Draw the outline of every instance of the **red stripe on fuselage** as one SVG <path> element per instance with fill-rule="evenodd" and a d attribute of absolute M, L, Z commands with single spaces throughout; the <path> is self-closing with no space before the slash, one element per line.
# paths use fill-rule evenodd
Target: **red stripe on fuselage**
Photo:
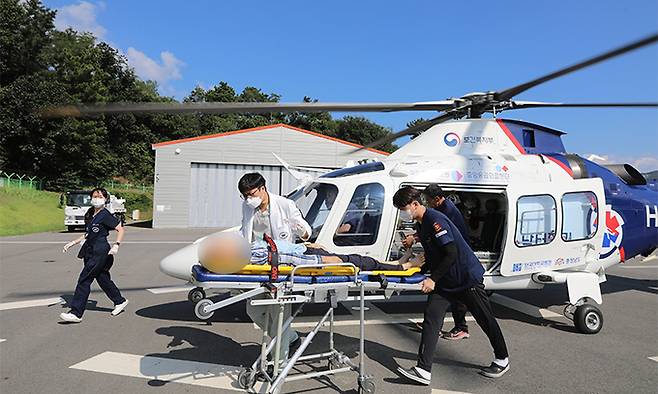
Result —
<path fill-rule="evenodd" d="M 526 154 L 526 152 L 522 145 L 519 142 L 514 136 L 504 123 L 504 121 L 500 119 L 496 119 L 496 120 L 498 124 L 507 136 L 512 142 L 514 144 L 521 154 Z"/>
<path fill-rule="evenodd" d="M 549 156 L 544 156 L 546 157 L 550 160 L 558 165 L 563 169 L 573 178 L 573 173 L 572 169 L 559 160 Z"/>

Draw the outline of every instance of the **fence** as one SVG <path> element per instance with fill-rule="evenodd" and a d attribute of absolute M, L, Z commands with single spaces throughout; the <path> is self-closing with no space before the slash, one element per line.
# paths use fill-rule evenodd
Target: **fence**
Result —
<path fill-rule="evenodd" d="M 0 187 L 12 187 L 24 189 L 43 190 L 44 183 L 45 179 L 34 176 L 29 176 L 24 174 L 12 173 L 0 170 Z M 113 190 L 139 190 L 143 192 L 149 191 L 153 191 L 153 185 L 139 184 L 116 182 L 113 180 L 104 182 L 101 186 Z M 90 190 L 98 186 L 98 184 L 82 186 L 81 189 Z"/>
<path fill-rule="evenodd" d="M 108 182 L 103 183 L 103 187 L 114 190 L 125 189 L 141 190 L 142 192 L 151 191 L 153 190 L 153 185 L 122 183 L 116 182 L 112 180 Z"/>
<path fill-rule="evenodd" d="M 10 173 L 0 170 L 0 187 L 12 187 L 24 189 L 43 190 L 43 179 L 35 176 L 29 176 L 24 174 Z"/>

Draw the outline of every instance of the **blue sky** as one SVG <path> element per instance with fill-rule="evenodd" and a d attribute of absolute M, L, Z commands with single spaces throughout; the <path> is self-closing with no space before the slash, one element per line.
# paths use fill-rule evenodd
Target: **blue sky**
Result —
<path fill-rule="evenodd" d="M 44 3 L 59 10 L 57 25 L 92 31 L 124 53 L 141 78 L 158 80 L 162 93 L 181 98 L 197 85 L 209 88 L 223 79 L 239 90 L 249 85 L 282 95 L 282 101 L 295 102 L 307 95 L 323 101 L 396 102 L 439 100 L 471 92 L 504 89 L 658 31 L 658 3 L 654 0 L 628 2 L 606 1 L 551 2 L 547 1 L 448 2 L 428 1 L 391 2 L 379 1 L 186 1 L 117 0 L 108 2 L 53 0 Z M 564 141 L 569 151 L 585 155 L 594 153 L 613 161 L 629 161 L 644 170 L 658 169 L 658 111 L 651 109 L 536 109 L 505 113 L 505 117 L 532 121 L 569 132 Z M 658 45 L 654 45 L 534 88 L 515 98 L 529 100 L 575 102 L 658 101 Z M 433 113 L 363 114 L 394 130 L 403 129 L 407 121 Z"/>

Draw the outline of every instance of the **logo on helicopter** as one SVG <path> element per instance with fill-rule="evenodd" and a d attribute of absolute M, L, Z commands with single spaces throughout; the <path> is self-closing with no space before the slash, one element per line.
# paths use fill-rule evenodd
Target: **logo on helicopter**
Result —
<path fill-rule="evenodd" d="M 444 137 L 444 142 L 447 146 L 451 147 L 454 147 L 458 145 L 461 141 L 460 136 L 453 132 L 449 132 L 451 133 L 447 133 Z"/>
<path fill-rule="evenodd" d="M 605 226 L 605 231 L 603 239 L 601 258 L 605 258 L 611 255 L 616 250 L 621 247 L 623 236 L 623 229 L 624 221 L 620 214 L 612 209 L 611 205 L 606 205 Z"/>

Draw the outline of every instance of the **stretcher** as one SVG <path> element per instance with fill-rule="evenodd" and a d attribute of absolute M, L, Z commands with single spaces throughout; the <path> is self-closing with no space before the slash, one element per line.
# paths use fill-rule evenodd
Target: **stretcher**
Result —
<path fill-rule="evenodd" d="M 360 271 L 351 263 L 296 266 L 247 265 L 239 273 L 227 275 L 211 273 L 198 264 L 192 268 L 193 283 L 196 287 L 189 292 L 189 299 L 195 303 L 195 315 L 202 320 L 209 319 L 215 311 L 241 301 L 248 299 L 252 306 L 264 306 L 268 314 L 275 313 L 276 327 L 269 327 L 267 322 L 263 328 L 260 357 L 238 375 L 238 383 L 244 390 L 252 390 L 258 380 L 264 381 L 267 386 L 267 393 L 279 393 L 285 382 L 331 375 L 353 371 L 358 373 L 357 384 L 361 393 L 374 393 L 375 387 L 372 377 L 366 374 L 364 361 L 365 327 L 364 302 L 366 293 L 383 293 L 386 299 L 405 291 L 420 291 L 420 283 L 426 278 L 416 267 L 405 271 Z M 359 300 L 360 309 L 359 326 L 359 359 L 356 363 L 334 347 L 334 310 L 340 301 Z M 282 351 L 279 345 L 282 335 L 301 311 L 304 303 L 328 304 L 327 309 L 313 329 L 302 340 L 297 350 L 286 361 L 281 358 Z M 327 352 L 301 356 L 320 329 L 325 325 L 329 326 L 329 340 Z M 295 364 L 312 360 L 328 360 L 327 369 L 310 373 L 289 374 Z M 238 294 L 218 302 L 205 298 L 206 290 L 225 291 L 238 291 Z M 296 304 L 300 307 L 284 321 L 284 307 L 289 304 Z M 357 297 L 350 297 L 350 292 L 358 292 Z M 276 268 L 276 275 L 272 275 L 272 269 Z M 265 321 L 270 322 L 269 314 Z"/>

